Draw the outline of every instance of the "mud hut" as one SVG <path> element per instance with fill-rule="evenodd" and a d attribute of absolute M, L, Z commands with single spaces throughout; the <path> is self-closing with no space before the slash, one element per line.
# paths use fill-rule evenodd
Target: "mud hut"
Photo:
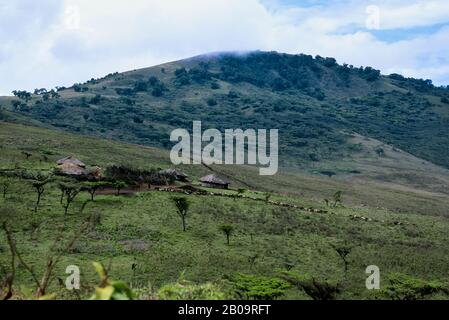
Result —
<path fill-rule="evenodd" d="M 213 174 L 211 174 L 200 179 L 200 181 L 204 187 L 214 188 L 221 189 L 228 189 L 229 187 L 230 182 L 223 178 L 221 178 Z"/>
<path fill-rule="evenodd" d="M 86 168 L 86 164 L 84 164 L 84 163 L 73 156 L 69 156 L 67 157 L 66 157 L 57 161 L 57 165 L 60 166 L 68 164 L 69 165 L 73 165 L 77 167 L 84 168 Z"/>
<path fill-rule="evenodd" d="M 71 176 L 84 177 L 89 177 L 93 172 L 93 177 L 101 175 L 99 168 L 92 171 L 87 169 L 85 164 L 81 161 L 73 156 L 69 156 L 64 158 L 57 161 L 57 169 L 59 172 L 59 174 Z"/>
<path fill-rule="evenodd" d="M 74 176 L 87 176 L 89 172 L 86 169 L 71 163 L 65 163 L 60 165 L 59 164 L 58 169 L 60 174 Z"/>

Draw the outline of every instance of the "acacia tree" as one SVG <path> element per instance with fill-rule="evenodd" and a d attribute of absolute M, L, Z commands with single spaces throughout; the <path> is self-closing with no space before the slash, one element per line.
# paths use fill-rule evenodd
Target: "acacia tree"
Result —
<path fill-rule="evenodd" d="M 342 193 L 344 192 L 340 191 L 337 191 L 333 196 L 334 203 L 333 206 L 335 207 L 340 204 L 342 203 Z"/>
<path fill-rule="evenodd" d="M 347 258 L 350 253 L 352 252 L 353 246 L 344 245 L 342 246 L 338 246 L 332 245 L 332 246 L 342 260 L 344 264 L 344 269 L 345 275 L 347 274 L 348 270 L 349 262 Z"/>
<path fill-rule="evenodd" d="M 238 192 L 239 195 L 243 195 L 246 191 L 247 190 L 243 188 L 239 188 L 237 192 Z"/>
<path fill-rule="evenodd" d="M 42 196 L 43 195 L 45 191 L 45 187 L 49 181 L 47 180 L 45 181 L 34 181 L 32 185 L 35 190 L 37 194 L 37 198 L 34 211 L 37 212 Z"/>
<path fill-rule="evenodd" d="M 268 203 L 269 202 L 271 197 L 272 197 L 272 194 L 270 193 L 265 193 L 265 202 Z"/>
<path fill-rule="evenodd" d="M 222 225 L 218 228 L 225 234 L 227 240 L 227 244 L 229 247 L 230 243 L 230 237 L 234 232 L 234 227 L 231 225 Z"/>
<path fill-rule="evenodd" d="M 11 184 L 11 179 L 9 178 L 7 178 L 2 181 L 2 189 L 3 199 L 6 199 L 6 196 L 8 191 Z"/>
<path fill-rule="evenodd" d="M 65 179 L 59 180 L 58 184 L 57 185 L 61 193 L 60 194 L 60 204 L 63 205 L 63 202 L 67 189 L 72 187 L 76 184 L 76 180 L 72 179 L 68 178 L 70 179 Z"/>
<path fill-rule="evenodd" d="M 189 206 L 190 208 L 190 203 L 187 198 L 183 197 L 176 197 L 172 198 L 172 200 L 174 203 L 178 211 L 178 215 L 181 217 L 183 226 L 183 230 L 185 233 L 186 229 L 186 218 L 188 214 Z"/>
<path fill-rule="evenodd" d="M 75 200 L 76 196 L 80 193 L 81 189 L 78 186 L 74 185 L 66 185 L 64 189 L 64 194 L 65 202 L 62 204 L 65 211 L 64 210 L 64 215 L 67 215 L 69 207 L 70 207 L 71 203 Z"/>
<path fill-rule="evenodd" d="M 121 190 L 127 187 L 127 183 L 123 181 L 115 181 L 113 185 L 115 186 L 113 187 L 117 189 L 117 195 L 120 195 Z"/>
<path fill-rule="evenodd" d="M 67 185 L 64 183 L 58 183 L 58 188 L 59 188 L 61 192 L 60 199 L 60 203 L 62 206 L 63 202 L 66 188 Z"/>
<path fill-rule="evenodd" d="M 259 255 L 258 254 L 254 254 L 248 257 L 248 261 L 250 266 L 250 270 L 253 270 L 254 267 L 258 258 L 259 258 Z"/>
<path fill-rule="evenodd" d="M 242 197 L 243 195 L 246 191 L 246 189 L 240 188 L 237 190 L 237 195 L 234 195 L 233 197 L 235 201 L 236 199 L 236 197 Z"/>
<path fill-rule="evenodd" d="M 30 152 L 24 151 L 22 153 L 26 158 L 28 161 L 29 159 L 32 155 Z"/>

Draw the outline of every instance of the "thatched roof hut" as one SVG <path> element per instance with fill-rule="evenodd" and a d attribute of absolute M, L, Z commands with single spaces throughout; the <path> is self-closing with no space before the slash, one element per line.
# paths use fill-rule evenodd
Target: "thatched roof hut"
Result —
<path fill-rule="evenodd" d="M 57 165 L 59 166 L 67 164 L 69 164 L 82 168 L 86 168 L 86 166 L 84 163 L 73 156 L 70 156 L 66 157 L 57 161 Z"/>
<path fill-rule="evenodd" d="M 201 182 L 203 186 L 207 187 L 224 189 L 228 189 L 229 187 L 230 182 L 223 178 L 221 178 L 214 174 L 211 174 L 200 179 L 200 183 Z"/>
<path fill-rule="evenodd" d="M 57 161 L 58 168 L 57 166 L 58 173 L 64 175 L 80 177 L 91 180 L 97 180 L 101 179 L 102 174 L 101 172 L 101 168 L 97 167 L 93 168 L 87 168 L 86 164 L 72 156 L 66 157 Z"/>
<path fill-rule="evenodd" d="M 75 176 L 81 176 L 88 175 L 89 173 L 89 171 L 84 168 L 74 164 L 70 163 L 64 163 L 58 166 L 58 169 L 61 174 Z"/>

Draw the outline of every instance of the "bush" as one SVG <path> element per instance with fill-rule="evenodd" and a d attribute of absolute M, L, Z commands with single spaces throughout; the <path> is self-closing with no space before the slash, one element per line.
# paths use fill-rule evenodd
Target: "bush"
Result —
<path fill-rule="evenodd" d="M 129 106 L 132 106 L 136 104 L 135 100 L 125 97 L 123 97 L 119 99 L 119 102 L 125 104 Z"/>
<path fill-rule="evenodd" d="M 178 283 L 166 285 L 159 289 L 157 295 L 160 300 L 225 300 L 225 295 L 220 288 L 215 285 L 211 283 L 199 284 L 195 284 L 182 279 L 177 282 Z"/>
<path fill-rule="evenodd" d="M 207 101 L 207 105 L 213 107 L 211 106 L 216 106 L 218 104 L 216 100 L 213 98 L 209 98 Z"/>
<path fill-rule="evenodd" d="M 154 76 L 151 76 L 148 81 L 148 83 L 152 86 L 153 86 L 160 82 L 158 78 Z"/>
<path fill-rule="evenodd" d="M 184 68 L 180 68 L 175 71 L 175 75 L 176 77 L 175 81 L 174 81 L 176 85 L 181 86 L 187 85 L 190 84 L 190 78 L 186 69 Z"/>
<path fill-rule="evenodd" d="M 134 87 L 134 91 L 137 92 L 143 92 L 147 90 L 148 88 L 148 86 L 146 82 L 142 81 L 139 81 L 135 83 Z"/>
<path fill-rule="evenodd" d="M 406 78 L 402 76 L 402 75 L 394 73 L 395 74 L 390 74 L 389 77 L 390 78 L 394 80 L 403 81 L 407 80 L 405 79 Z"/>
<path fill-rule="evenodd" d="M 291 86 L 289 82 L 281 78 L 275 78 L 272 82 L 271 86 L 274 91 L 282 91 L 287 89 Z"/>
<path fill-rule="evenodd" d="M 152 94 L 155 97 L 161 97 L 163 94 L 163 92 L 161 88 L 159 87 L 157 87 L 153 89 Z"/>
<path fill-rule="evenodd" d="M 181 77 L 179 76 L 185 75 L 187 74 L 187 70 L 185 68 L 182 68 L 175 70 L 175 76 L 177 77 Z"/>
<path fill-rule="evenodd" d="M 77 84 L 73 85 L 73 88 L 75 92 L 84 92 L 88 91 L 88 88 L 86 87 L 84 87 L 80 84 Z"/>
<path fill-rule="evenodd" d="M 133 122 L 138 124 L 142 124 L 144 121 L 144 119 L 142 117 L 136 116 L 133 118 Z"/>
<path fill-rule="evenodd" d="M 367 67 L 363 69 L 363 68 L 364 67 L 360 68 L 360 76 L 369 82 L 373 82 L 379 79 L 381 74 L 380 71 L 370 67 Z"/>
<path fill-rule="evenodd" d="M 103 99 L 101 95 L 97 94 L 96 93 L 95 97 L 94 97 L 90 100 L 90 104 L 96 105 L 100 103 L 102 100 Z"/>
<path fill-rule="evenodd" d="M 133 92 L 135 91 L 129 88 L 115 88 L 115 90 L 118 95 L 125 96 L 133 96 L 135 92 Z"/>
<path fill-rule="evenodd" d="M 448 288 L 438 281 L 428 281 L 420 279 L 410 277 L 410 276 L 398 273 L 392 273 L 387 278 L 388 285 L 380 291 L 380 294 L 389 298 L 393 300 L 421 300 L 439 292 L 449 293 Z"/>
<path fill-rule="evenodd" d="M 148 83 L 152 88 L 152 95 L 155 97 L 159 97 L 163 96 L 164 92 L 167 91 L 168 91 L 164 83 L 160 81 L 157 77 L 152 76 L 151 78 L 150 76 Z"/>
<path fill-rule="evenodd" d="M 290 284 L 283 280 L 282 279 L 241 274 L 236 274 L 231 280 L 235 288 L 236 292 L 240 297 L 248 299 L 261 300 L 273 300 L 280 297 L 290 288 Z"/>
<path fill-rule="evenodd" d="M 31 98 L 31 93 L 26 91 L 19 91 L 15 90 L 11 93 L 13 93 L 13 95 L 28 102 Z"/>
<path fill-rule="evenodd" d="M 156 185 L 165 185 L 168 183 L 173 183 L 170 177 L 159 174 L 159 172 L 155 170 L 144 170 L 126 167 L 127 166 L 111 166 L 106 169 L 106 176 L 110 179 L 116 181 L 123 181 L 129 184 L 137 184 L 146 183 Z"/>
<path fill-rule="evenodd" d="M 379 147 L 375 149 L 376 154 L 380 157 L 386 156 L 385 155 L 385 150 L 381 147 Z"/>

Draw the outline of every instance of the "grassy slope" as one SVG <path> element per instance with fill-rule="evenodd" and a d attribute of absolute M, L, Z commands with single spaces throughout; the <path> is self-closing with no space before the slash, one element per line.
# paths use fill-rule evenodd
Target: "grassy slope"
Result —
<path fill-rule="evenodd" d="M 183 271 L 188 279 L 199 282 L 217 281 L 236 272 L 275 275 L 277 270 L 292 264 L 297 272 L 311 274 L 321 279 L 340 280 L 343 275 L 343 265 L 330 245 L 346 242 L 357 246 L 350 255 L 350 270 L 343 298 L 371 298 L 371 294 L 364 289 L 366 265 L 377 264 L 383 275 L 393 272 L 400 272 L 423 278 L 448 281 L 447 268 L 449 261 L 447 233 L 449 223 L 446 216 L 428 208 L 442 208 L 442 201 L 448 201 L 431 194 L 426 196 L 407 190 L 396 190 L 367 185 L 354 185 L 334 180 L 303 176 L 282 175 L 268 179 L 257 177 L 253 169 L 243 167 L 238 169 L 219 168 L 252 184 L 258 189 L 279 189 L 282 194 L 275 195 L 274 199 L 306 206 L 324 208 L 321 194 L 345 188 L 344 203 L 379 201 L 388 206 L 400 205 L 405 214 L 379 208 L 346 206 L 342 208 L 331 209 L 332 214 L 313 214 L 299 210 L 282 208 L 250 200 L 189 196 L 192 203 L 186 234 L 181 231 L 181 223 L 170 200 L 171 194 L 156 191 L 128 196 L 101 195 L 80 214 L 79 209 L 89 195 L 81 194 L 65 218 L 59 202 L 59 193 L 55 186 L 47 190 L 38 214 L 32 212 L 35 196 L 29 184 L 16 180 L 6 200 L 1 200 L 1 219 L 6 219 L 12 225 L 19 249 L 26 260 L 38 270 L 42 270 L 46 253 L 60 233 L 66 239 L 91 212 L 98 212 L 101 216 L 101 224 L 82 237 L 70 254 L 66 255 L 54 274 L 64 279 L 64 267 L 74 263 L 82 268 L 83 293 L 87 293 L 97 281 L 90 261 L 112 262 L 112 277 L 132 282 L 135 287 L 147 287 L 149 280 L 154 287 L 176 280 Z M 149 168 L 168 165 L 165 151 L 141 147 L 24 126 L 0 123 L 1 150 L 0 167 L 9 168 L 15 166 L 48 170 L 58 157 L 73 153 L 89 164 L 106 165 L 116 163 L 133 163 L 137 166 Z M 225 237 L 217 230 L 221 223 L 233 223 L 237 229 L 229 247 L 225 245 Z M 3 232 L 0 237 L 0 264 L 5 267 L 9 258 Z M 31 278 L 23 269 L 18 269 L 19 284 L 32 286 Z M 60 298 L 70 298 L 70 294 L 59 288 L 54 281 L 51 291 L 58 293 Z M 204 168 L 188 167 L 189 173 L 195 178 L 206 172 Z M 292 289 L 283 298 L 306 298 L 302 292 Z M 127 250 L 130 242 L 143 244 L 144 250 Z M 375 220 L 370 222 L 350 219 L 352 215 L 364 216 Z M 28 160 L 20 153 L 24 149 L 34 155 Z M 252 267 L 248 259 L 256 255 L 256 263 Z M 137 270 L 132 272 L 132 263 L 137 263 Z M 40 161 L 46 153 L 50 159 Z M 426 210 L 418 210 L 424 202 Z M 251 233 L 255 234 L 253 241 L 249 238 Z M 407 205 L 414 209 L 407 212 Z M 254 192 L 258 198 L 264 195 Z"/>
<path fill-rule="evenodd" d="M 325 164 L 325 168 L 347 168 L 349 161 L 352 165 L 365 166 L 367 174 L 354 175 L 342 174 L 342 178 L 324 178 L 320 176 L 282 171 L 274 177 L 260 177 L 257 168 L 246 166 L 212 166 L 215 171 L 231 180 L 235 188 L 239 187 L 304 197 L 320 203 L 326 198 L 330 198 L 335 191 L 342 190 L 345 194 L 345 201 L 353 206 L 360 207 L 367 205 L 396 211 L 430 215 L 448 215 L 449 200 L 442 188 L 448 186 L 447 180 L 449 176 L 446 170 L 430 164 L 423 165 L 421 160 L 398 150 L 396 152 L 388 151 L 388 146 L 382 145 L 387 151 L 384 157 L 377 157 L 374 165 L 371 154 L 354 163 L 354 159 L 344 159 L 339 163 L 332 162 Z M 65 132 L 0 122 L 0 139 L 3 151 L 0 168 L 13 168 L 19 166 L 47 169 L 52 168 L 56 160 L 70 154 L 74 154 L 90 165 L 104 168 L 113 164 L 123 164 L 146 169 L 171 167 L 168 151 L 155 148 L 127 144 L 86 136 L 73 135 Z M 181 169 L 196 179 L 211 172 L 202 166 L 180 166 Z M 421 181 L 425 179 L 433 179 L 434 187 L 431 183 L 413 186 L 410 179 L 403 181 L 396 181 L 405 174 L 416 174 L 413 181 Z M 24 163 L 23 151 L 31 152 L 34 156 Z M 380 172 L 389 178 L 372 177 Z M 370 139 L 370 144 L 379 145 L 376 141 Z M 374 152 L 372 148 L 367 151 Z"/>

